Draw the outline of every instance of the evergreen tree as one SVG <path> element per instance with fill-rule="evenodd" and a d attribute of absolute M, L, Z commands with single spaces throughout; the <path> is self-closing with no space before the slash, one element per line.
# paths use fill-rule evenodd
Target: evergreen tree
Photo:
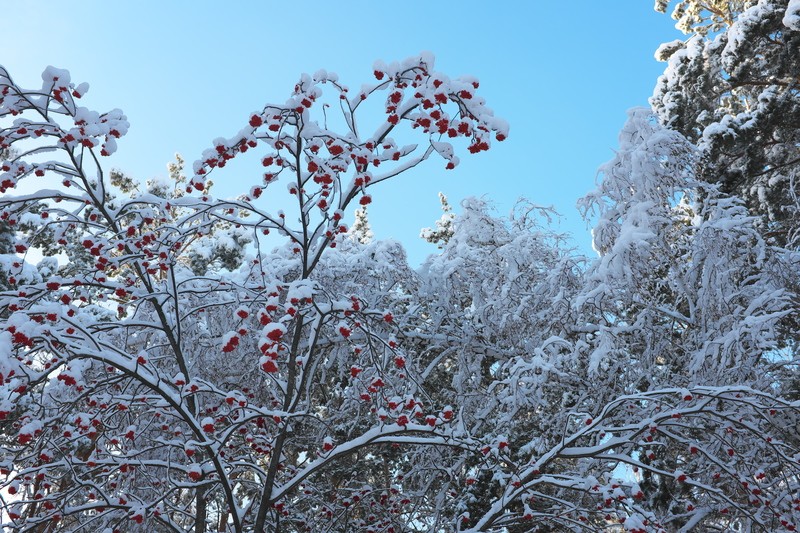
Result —
<path fill-rule="evenodd" d="M 424 228 L 421 230 L 420 237 L 430 243 L 436 244 L 440 249 L 446 246 L 453 233 L 453 225 L 454 215 L 446 196 L 440 191 L 439 198 L 443 213 L 439 220 L 435 221 L 436 228 Z"/>
<path fill-rule="evenodd" d="M 762 214 L 761 232 L 770 242 L 796 249 L 800 246 L 800 85 L 800 9 L 796 0 L 714 0 L 710 1 L 682 0 L 676 3 L 672 16 L 688 39 L 662 45 L 656 57 L 667 62 L 667 68 L 657 84 L 651 103 L 662 123 L 682 133 L 700 148 L 701 156 L 698 162 L 698 177 L 707 182 L 720 184 L 724 192 L 742 196 L 753 211 Z M 655 8 L 665 13 L 670 2 L 659 0 Z"/>
<path fill-rule="evenodd" d="M 355 210 L 354 214 L 355 216 L 353 225 L 350 230 L 350 233 L 355 240 L 362 244 L 368 244 L 373 241 L 374 236 L 369 223 L 367 212 L 367 205 Z"/>

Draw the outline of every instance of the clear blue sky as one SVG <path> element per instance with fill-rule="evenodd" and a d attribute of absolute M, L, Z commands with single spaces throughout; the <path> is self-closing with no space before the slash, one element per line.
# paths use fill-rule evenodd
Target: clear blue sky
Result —
<path fill-rule="evenodd" d="M 284 102 L 301 73 L 323 68 L 337 73 L 353 89 L 370 80 L 374 60 L 396 61 L 428 49 L 437 56 L 436 69 L 453 76 L 468 74 L 478 77 L 489 106 L 511 123 L 510 139 L 477 156 L 464 153 L 457 171 L 445 171 L 437 160 L 373 192 L 370 220 L 377 238 L 394 237 L 405 244 L 414 265 L 436 249 L 417 238 L 421 227 L 433 224 L 440 214 L 437 192 L 444 191 L 455 205 L 466 196 L 484 196 L 505 214 L 521 195 L 538 204 L 553 205 L 563 216 L 559 229 L 572 233 L 577 247 L 590 253 L 590 235 L 575 207 L 575 200 L 593 188 L 597 166 L 612 157 L 627 108 L 645 105 L 663 65 L 652 58 L 658 44 L 680 37 L 668 16 L 655 13 L 649 0 L 578 1 L 438 2 L 424 1 L 384 2 L 371 1 L 229 2 L 141 0 L 136 2 L 81 1 L 66 4 L 52 1 L 3 0 L 2 63 L 22 85 L 39 86 L 41 70 L 49 64 L 71 70 L 73 81 L 88 81 L 92 89 L 83 104 L 100 111 L 119 106 L 131 121 L 131 131 L 122 141 L 112 164 L 140 179 L 166 175 L 166 163 L 179 151 L 190 165 L 216 137 L 230 137 L 242 127 L 250 113 L 269 102 Z M 244 167 L 216 176 L 218 196 L 244 192 L 261 178 Z"/>

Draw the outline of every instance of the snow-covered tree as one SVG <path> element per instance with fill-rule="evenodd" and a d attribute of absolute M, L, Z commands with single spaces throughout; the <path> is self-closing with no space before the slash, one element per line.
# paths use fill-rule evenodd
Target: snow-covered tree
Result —
<path fill-rule="evenodd" d="M 634 110 L 620 137 L 620 149 L 615 159 L 602 167 L 599 187 L 582 202 L 598 216 L 594 241 L 602 257 L 589 264 L 559 247 L 557 237 L 527 216 L 504 221 L 489 216 L 480 202 L 467 202 L 448 245 L 423 268 L 425 313 L 435 334 L 425 345 L 448 371 L 438 382 L 438 394 L 449 394 L 472 437 L 483 441 L 485 459 L 477 461 L 467 452 L 460 458 L 474 480 L 461 504 L 466 531 L 551 529 L 602 530 L 620 522 L 630 531 L 670 531 L 697 528 L 790 530 L 798 521 L 798 404 L 790 395 L 798 361 L 785 353 L 780 321 L 792 312 L 791 295 L 772 274 L 781 269 L 783 256 L 763 242 L 743 204 L 693 177 L 696 149 L 678 133 L 662 128 L 648 110 Z"/>
<path fill-rule="evenodd" d="M 443 214 L 435 223 L 435 228 L 423 228 L 420 233 L 421 238 L 430 243 L 437 244 L 439 248 L 444 247 L 452 236 L 453 232 L 453 221 L 455 216 L 446 196 L 440 192 L 439 196 L 441 207 Z"/>
<path fill-rule="evenodd" d="M 475 78 L 451 78 L 433 70 L 433 57 L 425 55 L 402 62 L 374 66 L 375 81 L 353 94 L 330 72 L 302 76 L 287 104 L 269 105 L 248 117 L 248 125 L 231 139 L 217 139 L 184 180 L 179 159 L 167 184 L 152 183 L 140 194 L 119 173 L 107 173 L 102 163 L 129 129 L 122 111 L 94 112 L 80 105 L 89 85 L 71 83 L 68 71 L 47 68 L 41 88 L 24 89 L 0 69 L 0 149 L 21 147 L 19 152 L 2 160 L 0 218 L 15 233 L 8 289 L 2 292 L 3 326 L 0 341 L 3 488 L 12 496 L 3 513 L 6 528 L 91 528 L 261 531 L 268 527 L 313 530 L 317 520 L 339 528 L 402 528 L 416 520 L 413 500 L 396 488 L 397 465 L 390 461 L 381 476 L 367 471 L 361 481 L 347 470 L 361 454 L 382 454 L 383 445 L 412 446 L 443 445 L 456 420 L 441 406 L 421 401 L 414 363 L 394 338 L 398 327 L 392 313 L 413 312 L 397 279 L 375 276 L 377 265 L 403 262 L 398 247 L 382 245 L 363 258 L 346 236 L 343 214 L 351 204 L 369 205 L 371 188 L 438 153 L 452 169 L 459 162 L 447 137 L 462 138 L 472 154 L 488 150 L 493 139 L 504 140 L 508 127 L 483 104 Z M 235 156 L 260 149 L 264 175 L 239 199 L 224 200 L 211 197 L 209 176 Z M 270 254 L 257 244 L 246 261 L 235 253 L 216 268 L 214 246 L 230 241 L 234 251 L 272 231 L 287 242 Z M 329 131 L 310 117 L 324 103 L 326 86 L 342 110 L 345 132 Z M 267 213 L 256 200 L 284 180 L 296 213 Z M 373 121 L 371 133 L 363 134 L 356 113 L 364 100 L 383 96 L 385 115 Z M 391 135 L 405 124 L 418 129 L 424 145 L 398 145 Z M 35 192 L 14 194 L 20 183 L 36 179 L 49 185 Z M 33 249 L 46 256 L 37 266 L 31 263 Z M 336 481 L 326 474 L 337 469 L 349 474 Z M 338 245 L 353 252 L 340 261 Z"/>
<path fill-rule="evenodd" d="M 353 225 L 350 230 L 352 237 L 362 244 L 369 244 L 374 238 L 374 234 L 371 229 L 367 213 L 367 206 L 364 206 L 354 211 L 354 220 Z"/>
<path fill-rule="evenodd" d="M 586 291 L 578 300 L 579 307 L 599 319 L 586 341 L 591 347 L 590 367 L 602 391 L 619 387 L 621 379 L 628 394 L 636 395 L 670 387 L 684 388 L 679 395 L 701 404 L 706 393 L 689 390 L 700 385 L 714 391 L 735 391 L 732 397 L 758 403 L 776 392 L 789 398 L 798 362 L 786 348 L 780 324 L 793 310 L 791 295 L 773 273 L 786 267 L 783 254 L 765 244 L 742 202 L 695 178 L 693 170 L 697 156 L 691 144 L 679 133 L 660 127 L 647 109 L 634 110 L 620 136 L 620 150 L 615 159 L 600 168 L 603 179 L 597 190 L 583 200 L 585 207 L 596 209 L 595 245 L 602 255 L 587 273 Z M 797 490 L 797 458 L 783 464 L 782 453 L 773 442 L 787 443 L 792 450 L 797 446 L 796 412 L 783 420 L 780 410 L 759 411 L 721 403 L 711 418 L 676 415 L 676 423 L 652 425 L 652 439 L 642 439 L 635 451 L 638 461 L 656 469 L 640 468 L 642 497 L 661 522 L 676 528 L 754 528 L 779 529 L 776 501 L 783 499 L 785 512 L 792 515 L 791 492 Z M 729 500 L 715 500 L 713 491 L 701 493 L 662 471 L 678 472 L 707 489 L 713 486 Z M 770 470 L 785 480 L 772 485 L 780 495 L 767 497 L 760 483 Z M 730 507 L 757 507 L 753 516 L 744 518 Z M 650 416 L 664 405 L 640 405 Z"/>
<path fill-rule="evenodd" d="M 594 262 L 575 254 L 548 225 L 549 210 L 521 202 L 509 218 L 497 218 L 481 200 L 467 199 L 459 217 L 448 217 L 441 250 L 415 272 L 398 242 L 353 239 L 344 221 L 349 207 L 369 205 L 376 186 L 438 153 L 451 169 L 459 162 L 447 137 L 477 154 L 508 135 L 508 126 L 486 107 L 474 78 L 451 78 L 433 69 L 433 57 L 423 55 L 400 63 L 374 65 L 375 81 L 352 93 L 329 71 L 302 76 L 288 102 L 254 111 L 236 136 L 217 139 L 186 177 L 179 157 L 166 180 L 140 185 L 101 164 L 129 127 L 123 112 L 96 113 L 79 105 L 89 86 L 72 84 L 68 72 L 48 67 L 40 89 L 24 89 L 0 69 L 0 148 L 20 148 L 2 160 L 0 218 L 9 227 L 8 286 L 0 288 L 0 477 L 2 526 L 13 531 L 375 531 L 604 531 L 621 525 L 631 532 L 712 529 L 791 531 L 800 521 L 800 402 L 790 394 L 798 370 L 780 325 L 792 311 L 792 294 L 782 278 L 784 255 L 764 241 L 741 202 L 695 176 L 696 149 L 682 134 L 663 128 L 647 111 L 634 111 L 621 135 L 618 155 L 602 169 L 603 180 L 582 203 L 598 217 L 594 241 L 602 256 Z M 264 174 L 238 199 L 214 198 L 209 177 L 246 152 L 257 152 Z M 345 132 L 331 131 L 311 117 L 329 99 L 340 105 Z M 357 111 L 368 98 L 381 98 L 385 113 L 364 124 Z M 287 187 L 286 211 L 268 212 L 260 197 L 279 198 L 281 180 Z M 397 145 L 402 126 L 411 126 L 419 145 Z M 267 251 L 265 233 L 284 240 Z M 22 189 L 17 185 L 36 179 L 45 186 Z"/>
<path fill-rule="evenodd" d="M 688 35 L 687 39 L 664 44 L 655 55 L 668 64 L 655 89 L 651 102 L 662 123 L 682 133 L 698 145 L 701 155 L 698 165 L 698 178 L 721 186 L 724 192 L 741 196 L 754 211 L 763 215 L 762 234 L 771 242 L 797 249 L 800 237 L 800 81 L 800 3 L 796 0 L 679 0 L 672 13 L 679 28 Z M 655 7 L 664 13 L 671 2 L 658 0 Z"/>
<path fill-rule="evenodd" d="M 0 221 L 0 255 L 4 260 L 0 267 L 0 289 L 5 290 L 9 288 L 7 272 L 11 266 L 5 263 L 11 258 L 14 251 L 14 242 L 13 233 L 8 224 L 4 221 Z M 5 149 L 0 149 L 0 160 L 5 160 L 9 158 L 11 154 L 9 150 Z"/>

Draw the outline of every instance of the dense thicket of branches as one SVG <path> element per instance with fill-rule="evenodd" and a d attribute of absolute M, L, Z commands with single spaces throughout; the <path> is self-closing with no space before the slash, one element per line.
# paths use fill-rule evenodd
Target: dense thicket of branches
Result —
<path fill-rule="evenodd" d="M 352 94 L 331 72 L 303 75 L 286 104 L 264 106 L 233 138 L 217 140 L 186 176 L 181 158 L 170 166 L 170 179 L 142 185 L 102 164 L 129 127 L 123 112 L 96 113 L 80 105 L 89 86 L 72 83 L 67 72 L 48 67 L 41 88 L 24 89 L 0 68 L 0 261 L 0 523 L 11 531 L 506 531 L 604 531 L 613 526 L 632 531 L 794 530 L 800 521 L 800 384 L 795 339 L 797 263 L 790 218 L 763 219 L 726 177 L 711 178 L 711 168 L 734 169 L 730 152 L 715 152 L 711 131 L 694 136 L 678 126 L 681 101 L 676 50 L 657 92 L 668 105 L 630 111 L 615 158 L 602 167 L 600 184 L 579 203 L 595 220 L 596 260 L 577 256 L 548 225 L 548 210 L 522 202 L 509 218 L 496 218 L 480 200 L 467 199 L 455 218 L 443 197 L 444 217 L 423 236 L 441 248 L 415 271 L 398 242 L 373 240 L 365 214 L 376 186 L 437 154 L 453 169 L 460 145 L 477 154 L 508 135 L 508 127 L 484 105 L 475 78 L 451 78 L 434 70 L 430 55 L 375 67 L 373 83 Z M 237 199 L 214 198 L 209 178 L 233 158 L 255 153 L 265 172 Z M 763 1 L 749 11 L 710 15 L 687 0 L 678 13 L 702 42 L 778 2 Z M 331 131 L 312 117 L 325 102 L 340 107 L 345 131 Z M 357 112 L 365 99 L 383 98 L 384 112 L 368 134 Z M 783 5 L 782 32 L 796 31 L 796 0 Z M 269 212 L 261 202 L 283 196 L 286 211 Z M 353 231 L 345 225 L 356 204 L 361 208 Z M 783 186 L 775 213 L 792 194 Z M 781 224 L 779 240 L 764 225 Z"/>

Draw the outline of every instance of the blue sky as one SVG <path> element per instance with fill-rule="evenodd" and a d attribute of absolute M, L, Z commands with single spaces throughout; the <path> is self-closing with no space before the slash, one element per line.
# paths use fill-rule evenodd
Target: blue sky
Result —
<path fill-rule="evenodd" d="M 337 73 L 353 89 L 370 80 L 374 60 L 397 61 L 427 49 L 436 55 L 436 69 L 451 76 L 476 75 L 489 106 L 512 125 L 509 139 L 478 155 L 463 154 L 457 171 L 445 171 L 437 160 L 374 190 L 369 219 L 377 238 L 393 237 L 404 243 L 414 265 L 436 249 L 417 238 L 421 227 L 432 225 L 440 214 L 437 192 L 443 191 L 455 205 L 466 196 L 483 196 L 505 214 L 519 197 L 554 207 L 563 215 L 558 229 L 572 233 L 575 245 L 585 253 L 591 252 L 589 231 L 575 208 L 575 200 L 593 188 L 597 167 L 612 156 L 627 108 L 645 105 L 663 65 L 652 58 L 658 44 L 681 37 L 668 17 L 655 13 L 649 0 L 578 1 L 440 2 L 384 2 L 352 1 L 260 2 L 150 1 L 125 2 L 85 1 L 66 4 L 48 1 L 4 0 L 5 21 L 0 61 L 23 86 L 39 86 L 41 70 L 48 64 L 71 70 L 73 81 L 88 81 L 92 89 L 83 104 L 101 111 L 116 107 L 123 109 L 131 122 L 131 132 L 122 140 L 113 165 L 142 180 L 166 174 L 165 164 L 179 151 L 190 165 L 215 138 L 233 136 L 253 112 L 269 102 L 285 102 L 300 74 L 323 68 Z M 218 196 L 237 195 L 261 179 L 255 168 L 243 165 L 216 176 Z"/>

